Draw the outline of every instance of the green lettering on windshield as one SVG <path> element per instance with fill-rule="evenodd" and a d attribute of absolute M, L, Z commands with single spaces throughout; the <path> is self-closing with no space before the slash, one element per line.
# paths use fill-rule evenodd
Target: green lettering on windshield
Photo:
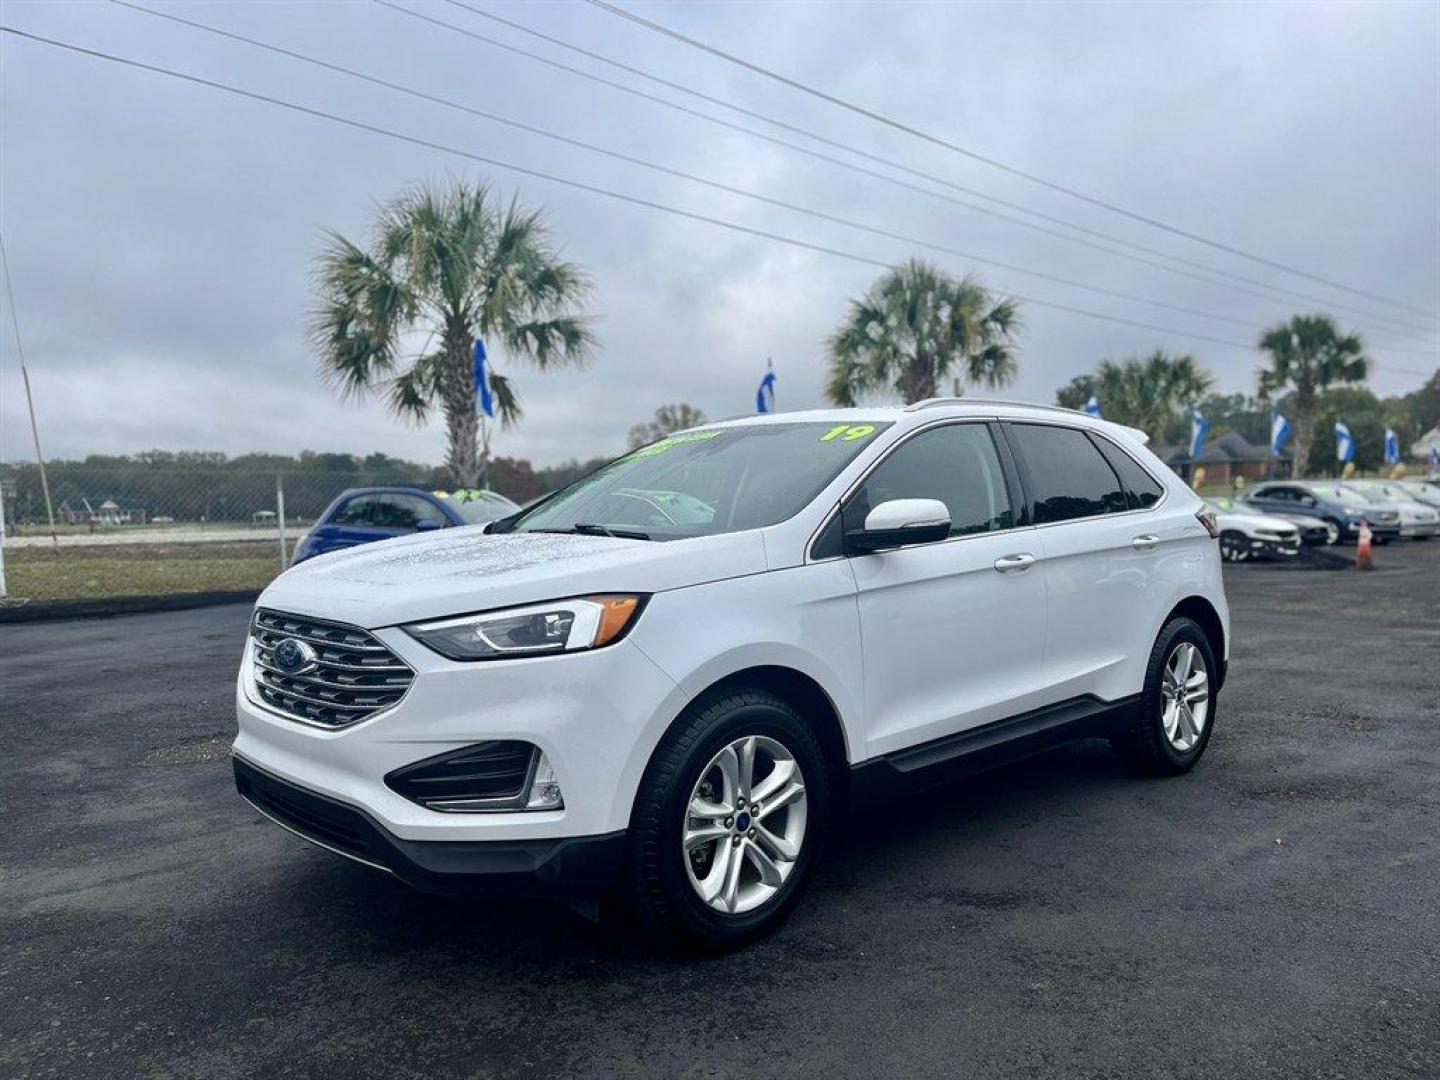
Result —
<path fill-rule="evenodd" d="M 628 456 L 632 459 L 648 457 L 663 453 L 677 446 L 712 439 L 722 434 L 722 430 L 701 431 L 671 436 L 656 443 L 635 451 Z"/>

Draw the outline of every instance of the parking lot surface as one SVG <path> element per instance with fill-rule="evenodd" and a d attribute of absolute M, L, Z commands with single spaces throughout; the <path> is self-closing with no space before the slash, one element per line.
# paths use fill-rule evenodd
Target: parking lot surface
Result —
<path fill-rule="evenodd" d="M 228 767 L 232 685 L 249 609 L 238 607 L 0 628 L 0 1072 L 6 1077 L 760 1077 L 1437 1077 L 1440 1062 L 1440 542 L 1381 548 L 1377 573 L 1311 572 L 1245 565 L 1226 571 L 1235 632 L 1231 671 L 1208 755 L 1192 775 L 1164 782 L 1131 778 L 1101 742 L 1081 743 L 963 785 L 863 811 L 841 828 L 812 888 L 779 934 L 743 952 L 700 960 L 659 953 L 625 934 L 543 905 L 495 907 L 429 898 L 305 844 L 262 819 L 233 793 Z"/>

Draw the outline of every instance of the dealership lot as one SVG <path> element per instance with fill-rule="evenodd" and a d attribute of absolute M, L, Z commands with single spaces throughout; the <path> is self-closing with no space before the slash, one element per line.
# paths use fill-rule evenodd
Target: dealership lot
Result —
<path fill-rule="evenodd" d="M 232 793 L 227 759 L 233 677 L 249 610 L 236 606 L 91 621 L 0 627 L 0 1001 L 0 1073 L 9 1076 L 878 1076 L 1432 1076 L 1440 1074 L 1440 740 L 1440 543 L 1386 546 L 1372 575 L 1244 565 L 1226 570 L 1236 640 L 1211 750 L 1194 773 L 1168 782 L 1131 779 L 1102 743 L 1083 743 L 967 784 L 861 812 L 840 829 L 813 888 L 778 935 L 736 955 L 694 960 L 656 953 L 626 935 L 545 906 L 480 906 L 425 897 L 302 843 L 261 819 Z"/>

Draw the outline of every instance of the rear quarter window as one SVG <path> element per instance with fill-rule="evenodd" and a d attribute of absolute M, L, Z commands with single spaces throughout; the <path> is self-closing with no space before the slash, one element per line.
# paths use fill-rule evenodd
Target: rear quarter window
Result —
<path fill-rule="evenodd" d="M 1132 509 L 1144 509 L 1155 505 L 1163 494 L 1163 486 L 1127 453 L 1104 437 L 1091 435 L 1093 441 L 1119 478 Z"/>

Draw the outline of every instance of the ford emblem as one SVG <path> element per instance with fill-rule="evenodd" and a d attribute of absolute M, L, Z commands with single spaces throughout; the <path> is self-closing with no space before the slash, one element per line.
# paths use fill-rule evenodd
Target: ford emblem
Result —
<path fill-rule="evenodd" d="M 308 642 L 294 638 L 286 638 L 274 646 L 273 655 L 275 666 L 286 674 L 295 675 L 309 670 L 316 665 L 318 658 L 316 651 Z"/>

